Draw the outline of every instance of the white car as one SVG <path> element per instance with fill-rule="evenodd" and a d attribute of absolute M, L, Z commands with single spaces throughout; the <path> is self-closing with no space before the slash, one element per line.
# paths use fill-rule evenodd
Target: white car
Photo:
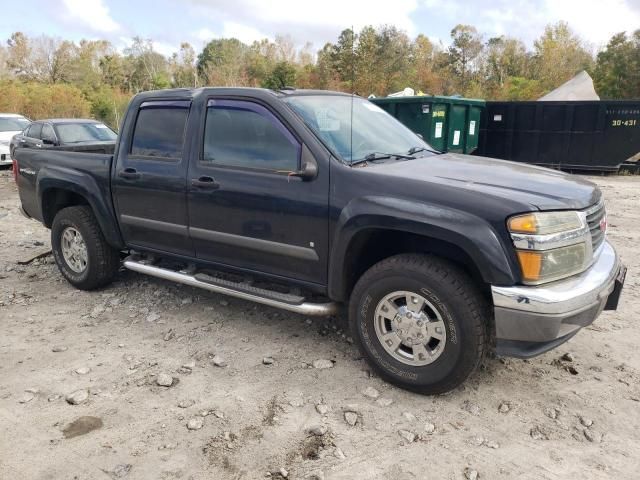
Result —
<path fill-rule="evenodd" d="M 32 122 L 23 116 L 18 114 L 0 113 L 0 166 L 12 164 L 12 159 L 10 153 L 10 143 L 13 136 L 23 131 Z"/>

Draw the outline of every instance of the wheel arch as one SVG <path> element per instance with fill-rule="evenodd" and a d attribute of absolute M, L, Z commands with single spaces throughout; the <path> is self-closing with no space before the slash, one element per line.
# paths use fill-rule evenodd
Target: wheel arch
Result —
<path fill-rule="evenodd" d="M 367 200 L 368 205 L 350 205 L 342 213 L 333 239 L 329 269 L 329 297 L 343 301 L 347 299 L 357 280 L 367 269 L 385 258 L 402 253 L 434 254 L 460 266 L 480 285 L 516 283 L 516 274 L 497 234 L 486 221 L 461 211 L 448 211 L 444 208 L 405 202 L 401 200 L 383 199 Z M 373 210 L 379 212 L 374 214 L 366 213 Z M 374 200 L 375 210 L 370 204 Z"/>
<path fill-rule="evenodd" d="M 88 175 L 75 172 L 73 179 L 61 178 L 58 172 L 47 169 L 46 174 L 41 175 L 42 180 L 38 182 L 38 196 L 40 200 L 41 217 L 44 225 L 50 229 L 57 213 L 64 208 L 80 205 L 86 205 L 91 209 L 106 240 L 113 247 L 119 249 L 125 248 L 113 211 L 110 205 L 110 194 L 108 189 L 100 188 L 94 179 Z"/>

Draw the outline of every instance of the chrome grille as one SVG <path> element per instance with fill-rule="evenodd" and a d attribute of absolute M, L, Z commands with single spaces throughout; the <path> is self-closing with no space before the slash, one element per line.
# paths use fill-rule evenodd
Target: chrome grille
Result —
<path fill-rule="evenodd" d="M 606 212 L 604 202 L 602 201 L 597 204 L 589 208 L 585 211 L 586 217 L 590 232 L 592 241 L 592 245 L 594 254 L 598 251 L 598 248 L 604 243 L 606 232 L 602 230 L 600 224 L 604 217 L 606 220 Z"/>

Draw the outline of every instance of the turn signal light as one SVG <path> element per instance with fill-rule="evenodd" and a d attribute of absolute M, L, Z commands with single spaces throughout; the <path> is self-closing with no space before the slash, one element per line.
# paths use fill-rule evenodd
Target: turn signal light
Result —
<path fill-rule="evenodd" d="M 542 265 L 543 254 L 541 252 L 531 251 L 526 251 L 518 250 L 517 254 L 521 268 L 524 281 L 531 282 L 536 282 L 540 280 Z"/>

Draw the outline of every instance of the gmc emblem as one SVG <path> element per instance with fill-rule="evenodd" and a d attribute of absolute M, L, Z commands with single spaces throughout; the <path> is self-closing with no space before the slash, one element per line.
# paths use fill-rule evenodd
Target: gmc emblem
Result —
<path fill-rule="evenodd" d="M 607 220 L 606 216 L 602 216 L 604 217 L 600 220 L 599 226 L 600 230 L 604 233 L 606 233 L 607 229 Z"/>

